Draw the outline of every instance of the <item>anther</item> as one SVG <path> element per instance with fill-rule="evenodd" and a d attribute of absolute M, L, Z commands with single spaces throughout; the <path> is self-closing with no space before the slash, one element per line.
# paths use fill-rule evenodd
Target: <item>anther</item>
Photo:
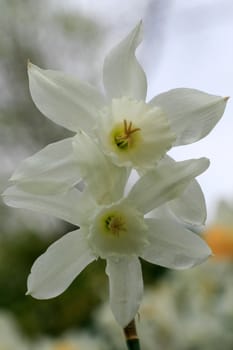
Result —
<path fill-rule="evenodd" d="M 132 128 L 132 121 L 129 122 L 129 124 L 127 124 L 127 120 L 124 119 L 123 124 L 124 122 L 124 131 L 123 135 L 119 135 L 115 137 L 115 139 L 117 146 L 121 148 L 125 148 L 131 145 L 132 141 L 131 135 L 136 132 L 141 130 L 139 129 L 141 128 Z"/>
<path fill-rule="evenodd" d="M 126 228 L 124 227 L 124 223 L 122 219 L 122 218 L 119 217 L 109 216 L 105 221 L 107 229 L 110 230 L 113 235 L 119 236 L 120 232 L 122 231 L 126 231 Z"/>

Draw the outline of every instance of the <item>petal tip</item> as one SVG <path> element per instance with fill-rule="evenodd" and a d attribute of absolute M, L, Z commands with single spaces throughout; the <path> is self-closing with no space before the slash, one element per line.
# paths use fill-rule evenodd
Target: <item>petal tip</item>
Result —
<path fill-rule="evenodd" d="M 143 20 L 141 19 L 137 24 L 135 27 L 134 31 L 135 35 L 135 37 L 138 37 L 138 44 L 141 43 L 142 39 L 143 41 Z"/>
<path fill-rule="evenodd" d="M 8 188 L 6 188 L 1 194 L 1 198 L 2 196 L 4 201 L 6 199 L 4 198 L 8 195 L 7 191 L 8 193 Z"/>
<path fill-rule="evenodd" d="M 15 173 L 14 172 L 8 180 L 10 182 L 17 182 L 17 180 L 19 180 L 21 178 L 19 174 Z"/>
<path fill-rule="evenodd" d="M 33 70 L 36 71 L 41 71 L 41 68 L 31 62 L 29 58 L 27 61 L 27 69 L 29 73 L 33 71 Z"/>
<path fill-rule="evenodd" d="M 204 157 L 206 163 L 209 168 L 210 163 L 210 159 L 206 157 Z"/>
<path fill-rule="evenodd" d="M 203 172 L 208 169 L 210 165 L 210 161 L 209 158 L 205 157 L 203 157 L 198 160 L 201 161 L 202 161 L 203 165 L 203 171 L 201 172 Z"/>
<path fill-rule="evenodd" d="M 32 68 L 33 66 L 33 65 L 29 58 L 27 60 L 27 68 L 28 70 Z"/>
<path fill-rule="evenodd" d="M 226 102 L 230 99 L 230 96 L 226 96 L 222 99 Z"/>
<path fill-rule="evenodd" d="M 143 29 L 143 21 L 144 20 L 140 19 L 136 27 L 137 28 L 140 30 Z"/>

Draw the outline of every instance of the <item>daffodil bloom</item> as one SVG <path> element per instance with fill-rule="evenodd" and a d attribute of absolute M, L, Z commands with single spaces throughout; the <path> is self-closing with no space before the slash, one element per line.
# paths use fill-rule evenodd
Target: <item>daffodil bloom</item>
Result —
<path fill-rule="evenodd" d="M 103 78 L 105 95 L 94 87 L 62 72 L 50 70 L 44 70 L 30 63 L 28 64 L 29 86 L 32 98 L 35 104 L 42 113 L 56 123 L 76 133 L 81 129 L 91 136 L 100 146 L 103 152 L 118 166 L 126 166 L 144 172 L 154 167 L 157 162 L 164 157 L 165 153 L 173 146 L 188 144 L 197 141 L 207 135 L 220 119 L 225 109 L 227 98 L 211 95 L 197 90 L 185 88 L 177 88 L 161 94 L 146 102 L 147 84 L 145 73 L 135 56 L 135 52 L 142 39 L 142 25 L 140 22 L 119 44 L 112 49 L 105 59 L 103 69 Z M 26 191 L 33 193 L 57 193 L 65 191 L 80 181 L 79 171 L 73 155 L 72 138 L 51 144 L 33 156 L 25 160 L 14 173 L 11 179 L 15 184 L 20 183 Z"/>
<path fill-rule="evenodd" d="M 165 216 L 160 209 L 167 203 L 183 193 L 193 182 L 195 177 L 202 173 L 209 165 L 209 161 L 205 158 L 174 162 L 170 161 L 160 162 L 156 168 L 148 171 L 139 178 L 126 193 L 125 188 L 129 174 L 125 167 L 116 167 L 103 153 L 93 140 L 85 133 L 80 131 L 74 143 L 74 152 L 79 168 L 80 174 L 86 186 L 83 193 L 76 188 L 72 188 L 65 192 L 51 195 L 42 195 L 29 193 L 19 184 L 8 188 L 3 195 L 5 202 L 10 206 L 29 209 L 56 216 L 81 228 L 67 234 L 50 246 L 46 252 L 37 259 L 32 267 L 28 280 L 28 293 L 39 299 L 45 299 L 54 297 L 62 293 L 86 266 L 98 258 L 106 259 L 106 272 L 109 278 L 110 302 L 111 308 L 116 319 L 122 327 L 126 326 L 134 317 L 139 307 L 143 292 L 143 281 L 139 257 L 152 263 L 175 269 L 185 269 L 200 263 L 211 254 L 209 247 L 201 238 L 183 225 L 173 215 Z M 153 210 L 155 211 L 153 217 L 146 216 Z"/>

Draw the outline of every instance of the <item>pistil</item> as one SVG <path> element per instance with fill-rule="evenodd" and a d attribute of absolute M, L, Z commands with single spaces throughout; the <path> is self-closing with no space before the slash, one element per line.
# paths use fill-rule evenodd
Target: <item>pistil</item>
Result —
<path fill-rule="evenodd" d="M 120 232 L 125 231 L 126 231 L 126 228 L 125 228 L 123 219 L 121 217 L 113 216 L 109 216 L 105 221 L 107 229 L 115 236 L 119 236 Z"/>
<path fill-rule="evenodd" d="M 115 136 L 115 141 L 116 143 L 119 148 L 127 148 L 131 146 L 132 144 L 132 134 L 133 134 L 138 131 L 140 131 L 140 128 L 134 128 L 133 129 L 131 120 L 128 124 L 127 120 L 124 119 L 123 124 L 124 122 L 124 128 L 123 133 L 124 134 Z"/>

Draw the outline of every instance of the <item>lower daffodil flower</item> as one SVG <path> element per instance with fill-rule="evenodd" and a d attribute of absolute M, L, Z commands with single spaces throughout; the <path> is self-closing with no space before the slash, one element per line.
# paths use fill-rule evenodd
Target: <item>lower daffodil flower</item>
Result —
<path fill-rule="evenodd" d="M 51 245 L 46 252 L 37 259 L 33 265 L 28 280 L 28 294 L 39 299 L 46 299 L 54 297 L 60 294 L 66 289 L 85 267 L 99 257 L 106 260 L 106 272 L 109 278 L 110 294 L 110 303 L 113 314 L 120 325 L 124 327 L 133 319 L 139 307 L 143 293 L 143 284 L 141 268 L 139 257 L 149 262 L 170 268 L 179 269 L 188 268 L 200 263 L 210 255 L 211 251 L 208 246 L 201 238 L 172 217 L 160 215 L 153 218 L 147 217 L 147 213 L 164 205 L 183 193 L 189 184 L 208 167 L 209 163 L 205 158 L 176 162 L 169 161 L 159 164 L 157 168 L 149 171 L 138 179 L 126 195 L 125 187 L 128 176 L 126 169 L 121 167 L 115 167 L 88 136 L 80 131 L 73 147 L 81 175 L 86 185 L 86 189 L 82 192 L 74 188 L 62 193 L 54 195 L 40 195 L 27 192 L 19 185 L 9 187 L 3 195 L 6 203 L 10 206 L 29 209 L 56 216 L 81 227 L 67 234 Z"/>

